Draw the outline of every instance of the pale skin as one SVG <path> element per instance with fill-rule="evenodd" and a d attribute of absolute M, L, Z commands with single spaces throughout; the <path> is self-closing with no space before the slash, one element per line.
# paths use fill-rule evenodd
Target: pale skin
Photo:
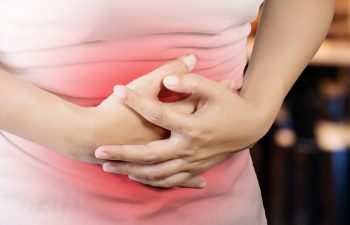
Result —
<path fill-rule="evenodd" d="M 158 187 L 205 187 L 205 180 L 200 174 L 240 150 L 250 146 L 259 140 L 269 129 L 287 93 L 319 47 L 327 32 L 332 19 L 334 8 L 334 0 L 300 0 L 288 1 L 266 0 L 251 59 L 241 91 L 238 93 L 230 89 L 233 84 L 228 82 L 219 83 L 206 79 L 198 74 L 190 73 L 190 67 L 181 60 L 175 60 L 126 86 L 117 86 L 114 93 L 97 107 L 82 107 L 69 103 L 58 97 L 0 70 L 0 129 L 10 132 L 42 145 L 69 157 L 87 162 L 103 164 L 103 168 L 108 172 L 127 174 L 131 178 L 142 183 Z M 182 102 L 167 104 L 159 102 L 156 97 L 162 82 L 171 90 L 188 93 L 193 93 L 191 97 Z M 172 79 L 162 79 L 171 74 L 175 74 Z M 125 162 L 114 162 L 109 160 L 121 160 Z M 166 138 L 169 129 L 171 136 Z"/>
<path fill-rule="evenodd" d="M 168 136 L 169 131 L 148 122 L 120 102 L 113 93 L 96 107 L 81 107 L 66 101 L 59 97 L 22 80 L 0 69 L 0 103 L 1 107 L 0 114 L 0 129 L 42 145 L 52 150 L 71 158 L 90 163 L 103 164 L 103 160 L 98 159 L 93 155 L 97 147 L 108 144 L 144 144 L 151 141 L 163 139 Z M 190 72 L 194 66 L 193 56 L 184 56 L 167 63 L 155 70 L 129 83 L 128 87 L 135 90 L 155 100 L 161 88 L 160 83 L 165 76 L 172 73 L 183 74 Z M 186 113 L 192 113 L 198 100 L 192 97 L 175 103 L 166 104 L 175 111 Z M 195 187 L 198 182 L 202 182 L 203 178 L 199 176 L 194 176 L 180 186 L 187 187 Z M 222 87 L 229 87 L 229 81 L 222 81 Z"/>
<path fill-rule="evenodd" d="M 178 186 L 240 150 L 249 147 L 258 141 L 270 128 L 278 112 L 285 97 L 301 73 L 307 65 L 320 46 L 328 31 L 334 14 L 334 0 L 296 0 L 290 1 L 266 0 L 256 38 L 251 60 L 246 73 L 242 89 L 239 93 L 224 88 L 213 81 L 209 80 L 199 74 L 189 73 L 181 76 L 174 74 L 163 79 L 163 83 L 168 89 L 179 92 L 188 93 L 199 98 L 198 106 L 193 114 L 181 113 L 175 111 L 155 99 L 151 99 L 127 87 L 121 85 L 114 88 L 120 100 L 141 115 L 147 120 L 171 131 L 171 136 L 164 140 L 156 141 L 141 145 L 113 145 L 103 146 L 97 149 L 96 154 L 97 158 L 108 160 L 120 160 L 124 162 L 115 162 L 111 161 L 104 163 L 103 167 L 107 172 L 126 174 L 129 178 L 141 183 L 158 187 L 169 188 Z M 207 184 L 198 182 L 198 187 L 203 187 Z"/>

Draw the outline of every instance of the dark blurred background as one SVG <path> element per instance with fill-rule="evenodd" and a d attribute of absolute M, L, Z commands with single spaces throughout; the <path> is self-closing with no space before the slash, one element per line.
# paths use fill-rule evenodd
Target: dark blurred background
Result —
<path fill-rule="evenodd" d="M 326 40 L 310 64 L 305 70 L 287 97 L 283 106 L 272 128 L 262 140 L 252 148 L 251 152 L 260 184 L 267 217 L 270 225 L 350 225 L 350 83 L 350 0 L 336 0 L 336 11 L 331 29 Z M 255 30 L 258 24 L 258 20 L 253 23 L 253 33 L 249 40 L 250 50 L 253 43 Z"/>

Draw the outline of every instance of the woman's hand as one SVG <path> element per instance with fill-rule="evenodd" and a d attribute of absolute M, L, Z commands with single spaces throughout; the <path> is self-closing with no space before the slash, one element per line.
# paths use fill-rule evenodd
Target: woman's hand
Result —
<path fill-rule="evenodd" d="M 154 141 L 144 145 L 115 145 L 103 146 L 97 149 L 96 158 L 107 160 L 120 160 L 120 162 L 108 161 L 103 166 L 106 171 L 114 173 L 128 174 L 131 179 L 153 186 L 171 188 L 169 187 L 181 186 L 184 181 L 214 166 L 236 152 L 249 147 L 259 140 L 267 131 L 272 123 L 271 115 L 265 115 L 258 105 L 243 98 L 236 92 L 224 87 L 220 84 L 196 74 L 188 74 L 181 76 L 172 75 L 165 78 L 162 83 L 169 89 L 177 92 L 190 93 L 200 99 L 196 111 L 192 114 L 176 112 L 165 104 L 141 95 L 136 91 L 124 86 L 118 86 L 115 91 L 119 96 L 120 100 L 149 121 L 171 131 L 171 135 L 168 139 Z M 203 187 L 205 182 L 197 185 Z"/>
<path fill-rule="evenodd" d="M 193 114 L 187 115 L 172 111 L 164 104 L 141 96 L 136 92 L 121 87 L 119 90 L 124 102 L 151 122 L 171 130 L 171 135 L 169 139 L 149 143 L 145 145 L 105 146 L 97 150 L 96 155 L 102 159 L 122 160 L 126 162 L 115 163 L 109 162 L 104 164 L 104 168 L 113 172 L 129 174 L 145 184 L 168 187 L 177 186 L 189 176 L 209 167 L 213 157 L 234 152 L 252 145 L 267 132 L 279 110 L 285 97 L 296 80 L 319 48 L 330 27 L 334 11 L 334 0 L 320 1 L 315 0 L 309 1 L 298 0 L 292 1 L 286 1 L 270 0 L 265 3 L 252 54 L 241 90 L 239 94 L 226 90 L 215 83 L 194 74 L 187 75 L 177 83 L 170 84 L 171 78 L 166 79 L 164 83 L 169 89 L 192 93 L 201 97 L 197 111 Z"/>
<path fill-rule="evenodd" d="M 89 129 L 81 131 L 82 137 L 85 140 L 80 143 L 88 143 L 80 148 L 68 152 L 67 155 L 72 158 L 91 163 L 103 163 L 95 158 L 94 152 L 97 147 L 108 144 L 144 144 L 148 142 L 165 138 L 169 135 L 169 131 L 156 125 L 152 124 L 128 107 L 121 103 L 114 92 L 97 107 L 91 107 L 86 109 L 86 113 L 82 114 L 85 118 L 86 123 L 89 123 Z M 161 82 L 164 77 L 172 73 L 183 74 L 187 73 L 193 69 L 195 62 L 194 56 L 190 56 L 178 58 L 169 62 L 155 70 L 133 81 L 126 86 L 151 99 L 158 100 L 158 94 L 162 87 Z M 197 101 L 192 97 L 184 100 L 172 103 L 164 103 L 174 110 L 180 111 L 184 113 L 193 113 Z"/>

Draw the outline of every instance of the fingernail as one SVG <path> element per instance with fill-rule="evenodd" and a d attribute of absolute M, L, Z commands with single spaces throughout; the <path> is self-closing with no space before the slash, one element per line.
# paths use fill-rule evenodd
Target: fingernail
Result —
<path fill-rule="evenodd" d="M 102 167 L 105 172 L 112 172 L 111 169 L 111 168 L 106 162 L 105 165 L 104 163 Z"/>
<path fill-rule="evenodd" d="M 103 159 L 107 158 L 108 156 L 108 154 L 105 150 L 101 149 L 97 149 L 95 152 L 95 154 L 96 158 Z"/>
<path fill-rule="evenodd" d="M 196 58 L 193 54 L 189 54 L 191 55 L 188 55 L 180 57 L 178 58 L 180 59 L 187 65 L 190 71 L 192 71 L 196 63 Z"/>
<path fill-rule="evenodd" d="M 130 176 L 128 176 L 130 180 L 131 178 L 131 180 L 139 182 L 139 179 L 138 179 L 134 177 L 129 175 Z"/>
<path fill-rule="evenodd" d="M 199 186 L 200 188 L 204 188 L 207 184 L 205 180 L 203 180 L 200 184 Z"/>
<path fill-rule="evenodd" d="M 179 78 L 175 75 L 170 75 L 168 76 L 167 76 L 163 79 L 164 85 L 169 87 L 172 86 L 170 87 L 175 87 L 179 85 Z"/>
<path fill-rule="evenodd" d="M 124 99 L 125 97 L 125 87 L 122 85 L 118 85 L 114 87 L 114 91 L 118 96 L 119 98 Z"/>

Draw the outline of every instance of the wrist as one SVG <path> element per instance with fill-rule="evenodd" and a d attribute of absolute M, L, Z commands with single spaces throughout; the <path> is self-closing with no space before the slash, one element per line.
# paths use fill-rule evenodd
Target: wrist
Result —
<path fill-rule="evenodd" d="M 92 141 L 92 146 L 96 148 L 103 145 L 114 145 L 137 144 L 144 144 L 167 137 L 170 133 L 168 131 L 149 122 L 130 108 L 123 105 L 114 104 L 109 104 L 105 103 L 90 109 L 90 117 L 89 121 L 92 121 L 89 126 L 90 132 L 90 137 Z"/>
<path fill-rule="evenodd" d="M 258 82 L 258 81 L 246 79 L 243 84 L 239 94 L 246 101 L 253 106 L 253 110 L 258 124 L 261 124 L 262 129 L 267 132 L 272 125 L 280 109 L 284 99 L 284 89 L 283 84 L 279 83 L 281 81 L 275 80 L 266 80 Z"/>
<path fill-rule="evenodd" d="M 92 108 L 87 107 L 83 107 L 69 103 L 63 106 L 62 109 L 66 117 L 64 118 L 66 125 L 65 131 L 61 132 L 63 133 L 62 141 L 63 145 L 62 149 L 64 149 L 62 153 L 67 156 L 71 158 L 83 161 L 88 161 L 83 159 L 95 157 L 93 155 L 89 155 L 89 151 L 90 153 L 94 147 L 94 142 L 92 130 L 93 123 L 90 119 Z"/>

